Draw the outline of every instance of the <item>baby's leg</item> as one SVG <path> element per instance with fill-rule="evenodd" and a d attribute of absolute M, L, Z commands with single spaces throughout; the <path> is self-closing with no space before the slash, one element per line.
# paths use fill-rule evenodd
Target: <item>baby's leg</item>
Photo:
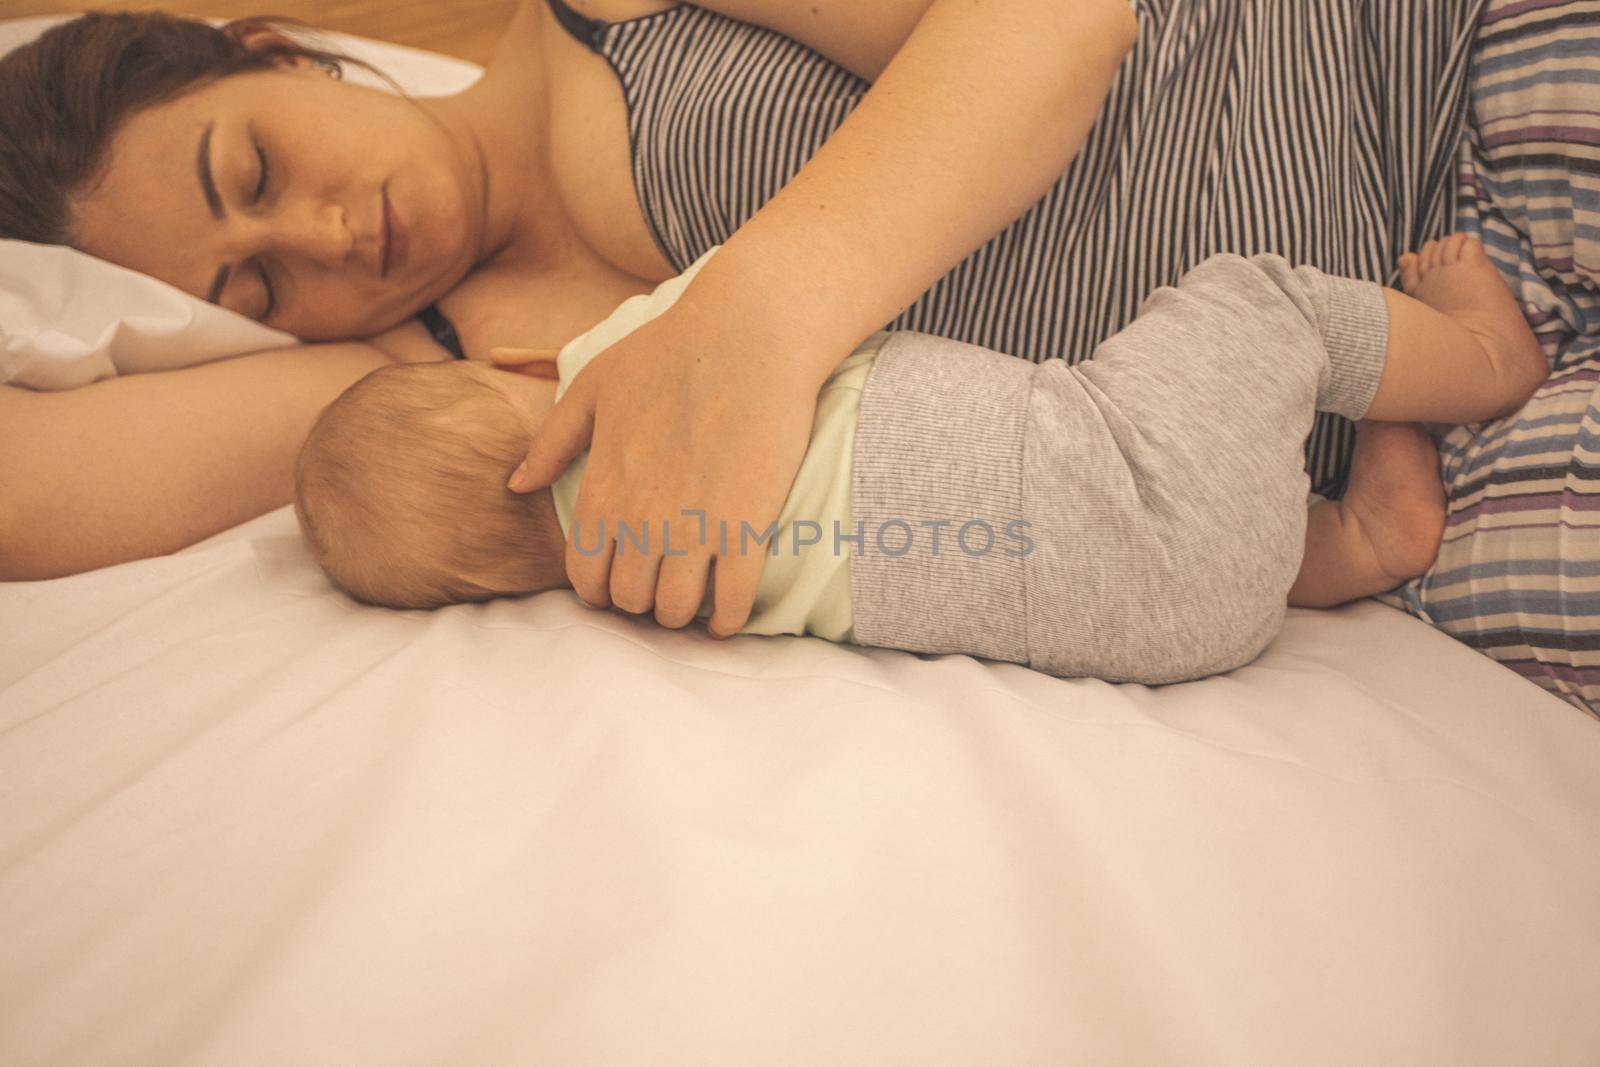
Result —
<path fill-rule="evenodd" d="M 1307 542 L 1305 439 L 1318 407 L 1359 419 L 1369 408 L 1383 373 L 1389 314 L 1380 287 L 1290 265 L 1277 256 L 1217 256 L 1196 267 L 1176 286 L 1153 292 L 1129 327 L 1101 344 L 1093 361 L 1071 368 L 1049 360 L 1038 368 L 1029 400 L 1021 494 L 1037 551 L 1026 561 L 1029 661 L 1055 672 L 1147 681 L 1172 681 L 1234 668 L 1259 653 L 1281 625 Z"/>
<path fill-rule="evenodd" d="M 1288 601 L 1293 606 L 1323 608 L 1382 593 L 1426 572 L 1436 559 L 1445 523 L 1445 502 L 1437 451 L 1429 435 L 1416 423 L 1358 422 L 1355 448 L 1345 494 L 1340 500 L 1319 502 L 1309 510 L 1305 553 Z"/>
<path fill-rule="evenodd" d="M 1402 283 L 1407 295 L 1384 289 L 1389 316 L 1389 332 L 1384 370 L 1366 418 L 1387 421 L 1421 421 L 1459 424 L 1501 417 L 1519 409 L 1545 379 L 1549 370 L 1537 341 L 1510 292 L 1476 238 L 1457 233 L 1441 241 L 1427 243 L 1420 253 L 1401 256 Z"/>
<path fill-rule="evenodd" d="M 1402 284 L 1410 296 L 1385 290 L 1390 323 L 1385 366 L 1367 420 L 1479 421 L 1517 411 L 1548 373 L 1542 352 L 1509 291 L 1476 239 L 1457 234 L 1401 258 Z M 1315 505 L 1308 516 L 1306 551 L 1289 602 L 1295 606 L 1328 607 L 1386 591 L 1425 572 L 1436 557 L 1444 527 L 1445 506 L 1436 450 L 1426 433 L 1416 425 L 1367 421 L 1360 425 L 1345 498 Z"/>

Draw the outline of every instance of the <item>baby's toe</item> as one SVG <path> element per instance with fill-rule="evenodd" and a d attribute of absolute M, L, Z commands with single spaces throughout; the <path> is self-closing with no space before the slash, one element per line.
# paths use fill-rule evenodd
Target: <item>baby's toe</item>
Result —
<path fill-rule="evenodd" d="M 1439 267 L 1440 249 L 1440 244 L 1436 241 L 1429 241 L 1423 247 L 1420 253 L 1421 263 L 1421 270 L 1424 274 Z"/>
<path fill-rule="evenodd" d="M 1409 294 L 1414 291 L 1420 279 L 1420 275 L 1418 267 L 1418 257 L 1412 253 L 1405 253 L 1400 256 L 1398 263 L 1401 273 L 1401 285 L 1403 290 Z"/>
<path fill-rule="evenodd" d="M 1453 264 L 1460 260 L 1463 245 L 1468 236 L 1464 233 L 1455 233 L 1444 239 L 1441 249 L 1441 263 L 1446 264 Z"/>
<path fill-rule="evenodd" d="M 1488 257 L 1482 241 L 1476 237 L 1468 235 L 1463 243 L 1461 253 L 1462 260 L 1466 262 L 1486 261 Z"/>

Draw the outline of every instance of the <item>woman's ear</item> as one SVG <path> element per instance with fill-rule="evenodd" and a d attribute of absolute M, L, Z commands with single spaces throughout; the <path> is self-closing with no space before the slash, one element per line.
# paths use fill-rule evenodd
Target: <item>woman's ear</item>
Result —
<path fill-rule="evenodd" d="M 331 76 L 337 76 L 338 72 L 334 65 L 298 53 L 299 44 L 274 27 L 264 25 L 224 26 L 224 33 L 249 51 L 270 54 L 278 65 L 287 69 L 302 70 L 320 67 Z"/>

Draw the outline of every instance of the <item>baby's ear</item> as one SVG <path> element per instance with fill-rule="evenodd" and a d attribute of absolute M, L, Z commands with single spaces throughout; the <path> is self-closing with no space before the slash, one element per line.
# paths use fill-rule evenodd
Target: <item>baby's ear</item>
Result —
<path fill-rule="evenodd" d="M 498 368 L 533 377 L 559 381 L 557 365 L 559 349 L 543 349 L 504 347 L 493 347 L 490 351 L 490 362 Z"/>

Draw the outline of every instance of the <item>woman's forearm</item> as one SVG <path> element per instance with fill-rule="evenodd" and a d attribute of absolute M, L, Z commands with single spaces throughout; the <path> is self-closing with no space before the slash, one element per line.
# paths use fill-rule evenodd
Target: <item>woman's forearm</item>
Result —
<path fill-rule="evenodd" d="M 173 551 L 289 502 L 294 457 L 320 410 L 351 383 L 390 360 L 371 345 L 355 342 L 315 345 L 239 357 L 175 371 L 130 375 L 59 393 L 35 393 L 0 385 L 0 529 L 0 581 L 51 578 Z"/>
<path fill-rule="evenodd" d="M 831 371 L 840 354 L 896 316 L 965 257 L 1024 213 L 1066 170 L 1091 128 L 1138 30 L 1126 0 L 935 0 L 861 103 L 797 175 L 723 245 L 684 299 L 707 309 L 732 307 L 759 318 L 772 337 L 806 339 L 802 358 L 815 358 L 818 380 Z"/>

